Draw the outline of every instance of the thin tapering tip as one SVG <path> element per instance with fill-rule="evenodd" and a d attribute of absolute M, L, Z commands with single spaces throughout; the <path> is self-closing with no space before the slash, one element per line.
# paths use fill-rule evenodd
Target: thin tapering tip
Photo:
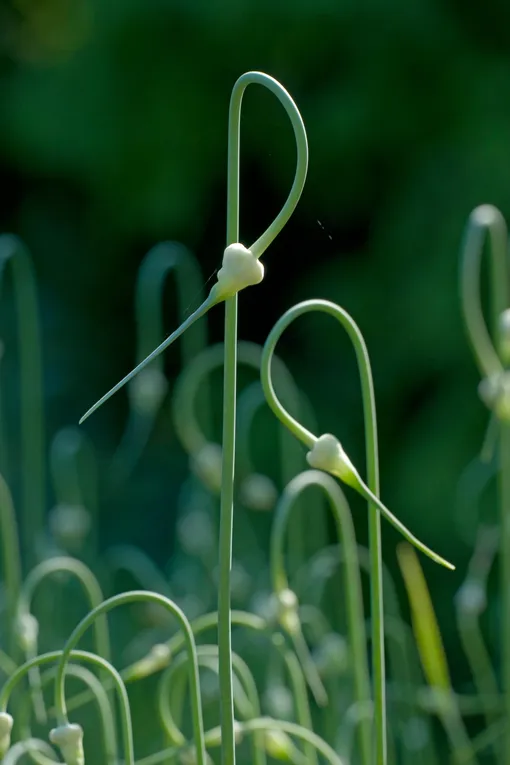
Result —
<path fill-rule="evenodd" d="M 194 313 L 189 316 L 179 327 L 129 373 L 89 408 L 79 421 L 80 425 L 92 414 L 151 362 L 164 350 L 179 337 L 196 321 L 200 318 L 214 305 L 218 302 L 209 296 Z"/>

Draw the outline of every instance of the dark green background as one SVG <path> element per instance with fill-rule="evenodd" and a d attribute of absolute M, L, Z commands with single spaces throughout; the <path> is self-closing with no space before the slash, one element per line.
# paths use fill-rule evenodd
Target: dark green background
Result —
<path fill-rule="evenodd" d="M 501 1 L 419 0 L 317 0 L 230 2 L 175 0 L 14 0 L 0 4 L 0 230 L 18 233 L 32 250 L 40 286 L 43 321 L 48 438 L 60 427 L 75 422 L 85 409 L 130 368 L 134 360 L 133 294 L 137 268 L 148 248 L 162 239 L 178 239 L 197 252 L 206 279 L 219 265 L 224 245 L 227 113 L 231 86 L 241 73 L 254 68 L 273 74 L 291 92 L 301 110 L 310 140 L 310 170 L 303 198 L 289 224 L 264 257 L 268 273 L 263 285 L 240 295 L 240 337 L 262 343 L 277 317 L 296 300 L 314 297 L 332 298 L 351 312 L 364 333 L 372 359 L 379 413 L 383 497 L 388 505 L 425 541 L 459 566 L 454 575 L 424 562 L 458 687 L 469 684 L 469 673 L 459 653 L 450 600 L 461 583 L 470 552 L 454 519 L 459 474 L 481 446 L 486 415 L 476 396 L 477 374 L 467 346 L 460 317 L 457 277 L 459 251 L 466 218 L 475 205 L 489 201 L 510 214 L 510 4 Z M 339 330 L 325 317 L 302 319 L 287 335 L 280 352 L 316 408 L 321 430 L 338 433 L 355 462 L 363 468 L 363 437 L 360 400 L 353 355 Z M 185 473 L 185 460 L 164 416 L 147 453 L 128 485 L 102 509 L 102 542 L 135 541 L 163 564 L 173 547 L 173 499 Z M 277 213 L 291 183 L 294 158 L 293 136 L 285 115 L 272 96 L 254 88 L 247 93 L 242 125 L 241 240 L 248 246 Z M 105 463 L 119 438 L 126 413 L 126 398 L 120 395 L 85 425 Z M 16 397 L 15 358 L 8 355 L 13 329 L 8 308 L 2 312 L 10 391 Z M 496 650 L 497 584 L 494 580 L 488 626 L 492 650 Z M 385 558 L 395 571 L 395 534 L 385 525 Z M 209 321 L 212 340 L 222 339 L 222 310 L 216 307 Z M 178 372 L 178 351 L 168 356 L 169 377 Z M 357 515 L 360 539 L 367 538 L 362 504 Z M 169 287 L 167 330 L 176 325 Z M 269 462 L 270 445 L 257 458 Z"/>

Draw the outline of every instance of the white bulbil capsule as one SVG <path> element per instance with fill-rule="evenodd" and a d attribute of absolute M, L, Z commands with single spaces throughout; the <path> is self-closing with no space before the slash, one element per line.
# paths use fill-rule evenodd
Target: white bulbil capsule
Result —
<path fill-rule="evenodd" d="M 307 453 L 306 458 L 311 467 L 327 472 L 338 477 L 345 483 L 356 489 L 360 486 L 360 480 L 358 474 L 351 461 L 345 452 L 338 439 L 333 434 L 323 434 L 316 441 L 312 449 Z"/>
<path fill-rule="evenodd" d="M 222 266 L 218 271 L 217 280 L 211 291 L 211 295 L 214 299 L 223 300 L 231 297 L 244 288 L 260 283 L 264 276 L 264 266 L 253 254 L 250 250 L 239 243 L 235 243 L 228 246 L 224 252 Z"/>
<path fill-rule="evenodd" d="M 79 724 L 73 724 L 69 723 L 50 730 L 49 738 L 50 742 L 59 748 L 66 765 L 85 765 L 84 751 L 83 746 L 83 730 Z"/>
<path fill-rule="evenodd" d="M 6 712 L 0 712 L 0 758 L 3 758 L 9 749 L 11 742 L 11 734 L 13 726 L 13 717 Z"/>
<path fill-rule="evenodd" d="M 295 592 L 289 589 L 284 589 L 274 594 L 275 604 L 275 609 L 278 622 L 284 630 L 291 634 L 296 634 L 299 630 L 299 619 L 298 608 L 299 604 Z"/>

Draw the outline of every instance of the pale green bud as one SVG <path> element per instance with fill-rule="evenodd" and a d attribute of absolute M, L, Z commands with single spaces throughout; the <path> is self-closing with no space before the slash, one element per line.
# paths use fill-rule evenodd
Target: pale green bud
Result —
<path fill-rule="evenodd" d="M 253 510 L 262 511 L 267 511 L 272 509 L 276 502 L 278 494 L 275 484 L 269 477 L 262 474 L 254 473 L 245 478 L 242 483 L 240 489 L 240 495 L 242 503 Z"/>
<path fill-rule="evenodd" d="M 284 589 L 274 595 L 277 618 L 280 625 L 288 634 L 295 634 L 299 631 L 300 627 L 298 611 L 298 600 L 296 595 L 291 589 Z"/>
<path fill-rule="evenodd" d="M 228 246 L 224 252 L 222 266 L 218 271 L 217 280 L 210 293 L 212 298 L 216 300 L 224 300 L 233 296 L 246 287 L 258 284 L 263 280 L 264 272 L 264 267 L 251 251 L 238 242 Z"/>
<path fill-rule="evenodd" d="M 69 723 L 50 730 L 49 741 L 60 749 L 62 757 L 67 765 L 85 765 L 84 751 L 83 746 L 83 730 L 79 724 L 73 724 Z"/>
<path fill-rule="evenodd" d="M 75 550 L 81 546 L 89 532 L 91 527 L 91 519 L 90 514 L 85 507 L 78 505 L 61 503 L 57 505 L 50 511 L 49 518 L 49 524 L 52 535 L 57 542 L 61 544 L 67 549 Z"/>
<path fill-rule="evenodd" d="M 132 408 L 141 414 L 150 414 L 158 410 L 167 392 L 168 387 L 168 383 L 162 371 L 157 366 L 149 366 L 144 369 L 136 376 L 132 380 L 129 387 L 129 396 Z"/>
<path fill-rule="evenodd" d="M 489 409 L 493 411 L 500 420 L 505 421 L 510 421 L 510 372 L 504 372 L 492 376 L 481 381 L 478 387 L 478 392 L 481 399 Z"/>
<path fill-rule="evenodd" d="M 18 614 L 16 622 L 16 633 L 19 645 L 25 654 L 36 650 L 39 630 L 39 624 L 37 619 L 29 612 L 23 612 Z"/>
<path fill-rule="evenodd" d="M 312 468 L 318 469 L 336 476 L 345 483 L 356 489 L 360 487 L 360 479 L 358 474 L 352 463 L 337 438 L 331 434 L 324 434 L 317 439 L 312 449 L 307 453 L 306 457 L 309 464 Z"/>
<path fill-rule="evenodd" d="M 280 761 L 289 762 L 293 762 L 295 749 L 291 739 L 284 731 L 276 730 L 268 730 L 264 732 L 264 741 L 266 750 L 270 757 Z"/>
<path fill-rule="evenodd" d="M 11 734 L 13 726 L 13 717 L 6 712 L 0 712 L 0 758 L 3 758 L 9 749 L 11 744 Z"/>
<path fill-rule="evenodd" d="M 221 746 L 221 729 L 219 726 L 218 728 L 208 732 L 206 737 L 207 739 L 207 746 L 213 748 Z M 242 743 L 243 735 L 242 726 L 236 721 L 234 721 L 234 735 L 235 743 L 238 744 Z"/>
<path fill-rule="evenodd" d="M 169 665 L 172 656 L 170 648 L 167 643 L 162 643 L 153 645 L 148 654 L 137 662 L 130 674 L 130 679 L 134 679 L 138 680 L 156 673 L 165 668 Z"/>

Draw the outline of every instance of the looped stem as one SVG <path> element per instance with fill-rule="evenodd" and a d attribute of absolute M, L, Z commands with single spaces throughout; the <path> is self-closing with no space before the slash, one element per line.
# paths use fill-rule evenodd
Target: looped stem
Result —
<path fill-rule="evenodd" d="M 123 737 L 124 757 L 126 765 L 134 765 L 134 754 L 132 724 L 128 695 L 123 681 L 116 669 L 108 662 L 100 656 L 84 651 L 74 649 L 67 652 L 65 660 L 83 661 L 94 665 L 109 675 L 118 696 Z M 64 651 L 55 651 L 39 655 L 20 666 L 16 670 L 3 685 L 0 691 L 0 712 L 6 712 L 10 696 L 17 684 L 33 669 L 62 660 L 64 656 Z M 67 724 L 67 719 L 64 715 L 63 721 Z"/>
<path fill-rule="evenodd" d="M 24 558 L 31 566 L 35 559 L 36 543 L 40 543 L 44 529 L 45 521 L 44 497 L 46 496 L 45 479 L 44 415 L 42 381 L 42 359 L 38 297 L 33 264 L 28 250 L 17 237 L 5 234 L 0 237 L 0 288 L 7 263 L 11 265 L 15 295 L 18 331 L 21 409 L 21 442 L 23 467 L 22 506 L 22 542 Z"/>
<path fill-rule="evenodd" d="M 138 602 L 151 602 L 161 605 L 177 618 L 184 636 L 185 645 L 190 659 L 190 672 L 191 706 L 194 730 L 194 734 L 197 750 L 197 765 L 206 765 L 206 759 L 198 669 L 196 654 L 196 647 L 191 627 L 184 613 L 169 599 L 162 595 L 150 592 L 138 591 L 131 591 L 108 599 L 92 610 L 76 627 L 67 641 L 60 658 L 55 685 L 55 705 L 59 724 L 67 724 L 67 715 L 65 697 L 65 671 L 66 665 L 72 651 L 82 636 L 98 617 L 118 606 Z"/>
<path fill-rule="evenodd" d="M 507 248 L 507 231 L 505 222 L 500 212 L 492 205 L 484 205 L 477 208 L 471 213 L 466 231 L 461 262 L 461 300 L 464 319 L 472 348 L 481 373 L 487 378 L 503 372 L 503 367 L 499 355 L 493 342 L 483 315 L 481 300 L 480 274 L 481 258 L 485 239 L 488 232 L 491 244 L 492 270 L 492 287 L 494 326 L 496 333 L 500 315 L 510 304 L 509 270 Z"/>
<path fill-rule="evenodd" d="M 385 692 L 385 660 L 383 628 L 382 562 L 380 512 L 410 541 L 435 560 L 450 565 L 417 540 L 379 500 L 379 476 L 376 409 L 371 368 L 368 353 L 363 337 L 357 325 L 347 312 L 335 304 L 324 300 L 309 300 L 295 306 L 286 312 L 275 325 L 265 343 L 262 363 L 261 380 L 268 403 L 281 422 L 301 441 L 311 450 L 318 441 L 315 435 L 305 428 L 286 411 L 276 396 L 271 377 L 271 361 L 277 343 L 284 330 L 298 317 L 313 310 L 325 312 L 341 323 L 354 346 L 361 382 L 365 433 L 368 486 L 351 470 L 352 484 L 368 502 L 371 573 L 372 656 L 373 660 L 374 692 L 375 751 L 377 765 L 385 765 L 387 761 L 386 705 Z"/>
<path fill-rule="evenodd" d="M 347 606 L 348 626 L 353 668 L 356 702 L 362 706 L 371 707 L 370 681 L 366 651 L 366 639 L 361 585 L 355 535 L 349 506 L 338 484 L 327 474 L 317 471 L 307 471 L 299 475 L 289 483 L 276 507 L 271 539 L 270 562 L 273 586 L 276 592 L 288 589 L 288 582 L 285 569 L 284 550 L 285 535 L 290 524 L 290 517 L 295 501 L 309 487 L 316 486 L 324 490 L 334 516 L 339 543 L 343 545 L 345 568 L 345 599 Z M 371 719 L 365 717 L 359 726 L 360 744 L 363 764 L 371 765 L 371 750 L 372 724 Z"/>

